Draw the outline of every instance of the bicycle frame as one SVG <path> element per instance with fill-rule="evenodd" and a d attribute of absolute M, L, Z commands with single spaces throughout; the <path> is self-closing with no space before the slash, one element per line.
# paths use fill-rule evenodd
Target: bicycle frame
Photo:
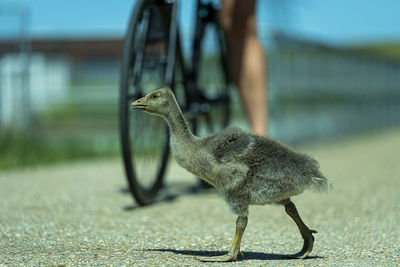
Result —
<path fill-rule="evenodd" d="M 183 83 L 186 89 L 185 92 L 185 102 L 191 104 L 190 106 L 182 107 L 189 118 L 195 118 L 200 113 L 205 110 L 209 110 L 209 107 L 199 107 L 199 103 L 204 102 L 204 105 L 210 105 L 213 101 L 206 99 L 198 88 L 196 83 L 199 71 L 199 60 L 201 56 L 201 41 L 204 35 L 206 27 L 211 24 L 214 24 L 217 33 L 220 52 L 220 62 L 222 62 L 224 77 L 226 84 L 229 84 L 227 56 L 227 49 L 225 46 L 225 38 L 220 26 L 218 15 L 218 11 L 212 3 L 204 3 L 200 0 L 196 0 L 197 13 L 195 24 L 195 35 L 192 40 L 193 46 L 193 53 L 190 59 L 188 60 L 189 64 L 185 62 L 183 57 L 181 39 L 179 28 L 178 14 L 179 0 L 171 1 L 172 6 L 171 17 L 167 18 L 170 22 L 168 57 L 168 61 L 165 78 L 167 86 L 174 87 L 174 73 L 175 61 L 178 60 L 178 63 L 181 67 L 183 74 Z"/>

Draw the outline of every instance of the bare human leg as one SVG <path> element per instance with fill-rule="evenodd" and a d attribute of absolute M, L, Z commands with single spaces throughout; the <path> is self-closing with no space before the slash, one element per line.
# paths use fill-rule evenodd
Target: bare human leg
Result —
<path fill-rule="evenodd" d="M 230 66 L 230 72 L 232 80 L 237 84 L 246 113 L 253 131 L 258 134 L 267 135 L 267 116 L 266 93 L 266 67 L 264 55 L 262 47 L 257 35 L 255 10 L 256 0 L 249 0 L 245 1 L 237 0 L 222 0 L 221 18 L 223 27 L 227 37 Z"/>

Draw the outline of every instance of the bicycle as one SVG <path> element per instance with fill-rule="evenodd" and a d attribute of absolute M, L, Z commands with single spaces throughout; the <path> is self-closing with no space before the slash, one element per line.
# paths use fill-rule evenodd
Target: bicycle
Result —
<path fill-rule="evenodd" d="M 126 176 L 130 191 L 139 205 L 147 205 L 153 202 L 162 187 L 169 156 L 169 137 L 167 125 L 160 119 L 142 112 L 131 111 L 128 105 L 134 100 L 143 96 L 151 90 L 164 86 L 170 87 L 174 92 L 181 107 L 195 134 L 201 135 L 212 132 L 228 125 L 230 118 L 230 99 L 226 41 L 218 20 L 218 9 L 213 3 L 205 3 L 200 0 L 196 0 L 196 17 L 194 34 L 192 40 L 192 54 L 186 62 L 182 50 L 180 29 L 178 23 L 178 9 L 179 1 L 155 0 L 137 0 L 131 16 L 125 39 L 121 69 L 120 94 L 120 134 L 122 153 Z M 206 45 L 210 39 L 206 39 L 206 34 L 210 32 L 211 25 L 218 44 L 218 58 L 207 56 Z M 212 72 L 214 80 L 210 80 L 210 67 L 212 63 L 215 68 Z"/>

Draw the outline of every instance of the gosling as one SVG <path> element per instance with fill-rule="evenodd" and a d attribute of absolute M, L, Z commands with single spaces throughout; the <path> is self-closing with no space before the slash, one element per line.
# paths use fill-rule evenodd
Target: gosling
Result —
<path fill-rule="evenodd" d="M 215 187 L 225 200 L 233 213 L 237 214 L 236 230 L 232 245 L 226 255 L 210 257 L 198 257 L 200 261 L 217 262 L 237 261 L 238 255 L 243 255 L 240 251 L 240 243 L 248 221 L 248 209 L 249 205 L 279 204 L 284 206 L 287 214 L 294 220 L 304 240 L 302 249 L 297 253 L 287 257 L 292 258 L 305 258 L 313 249 L 314 238 L 313 234 L 318 232 L 308 228 L 300 217 L 294 204 L 290 199 L 291 196 L 300 194 L 306 189 L 311 189 L 315 191 L 329 191 L 331 184 L 320 171 L 318 162 L 306 155 L 295 152 L 283 145 L 266 137 L 247 133 L 238 128 L 228 128 L 220 132 L 199 138 L 191 132 L 171 89 L 167 88 L 162 88 L 153 91 L 132 103 L 130 108 L 144 111 L 164 118 L 169 126 L 171 134 L 171 150 L 178 163 L 187 170 Z"/>

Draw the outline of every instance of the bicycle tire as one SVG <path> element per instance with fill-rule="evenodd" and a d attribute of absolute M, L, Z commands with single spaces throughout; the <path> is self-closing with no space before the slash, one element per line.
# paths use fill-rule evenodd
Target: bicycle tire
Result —
<path fill-rule="evenodd" d="M 134 100 L 143 96 L 150 91 L 159 87 L 165 86 L 165 75 L 168 51 L 168 39 L 169 29 L 164 22 L 163 13 L 168 12 L 168 5 L 161 1 L 137 0 L 130 18 L 128 29 L 124 43 L 121 70 L 119 111 L 120 115 L 120 136 L 122 153 L 126 177 L 130 191 L 137 203 L 143 206 L 154 202 L 158 192 L 162 188 L 169 155 L 169 138 L 167 126 L 161 119 L 143 112 L 131 110 L 128 105 Z"/>
<path fill-rule="evenodd" d="M 199 108 L 203 110 L 199 113 L 203 115 L 197 118 L 195 130 L 197 135 L 202 136 L 219 131 L 228 126 L 231 118 L 230 101 L 230 82 L 227 67 L 227 56 L 226 41 L 217 17 L 214 17 L 213 23 L 204 24 L 197 30 L 199 35 L 198 40 L 194 45 L 198 45 L 198 54 L 193 56 L 193 68 L 196 73 L 192 76 L 196 76 L 196 86 L 201 93 L 202 100 Z M 217 16 L 217 9 L 211 9 L 216 14 L 211 14 L 210 16 Z"/>
<path fill-rule="evenodd" d="M 196 83 L 196 87 L 200 93 L 201 97 L 199 110 L 202 115 L 194 119 L 192 123 L 194 133 L 199 136 L 203 136 L 209 134 L 217 132 L 228 126 L 231 118 L 230 101 L 230 81 L 228 71 L 226 39 L 219 23 L 218 13 L 218 9 L 214 7 L 212 3 L 204 4 L 198 2 L 197 9 L 204 9 L 196 11 L 203 16 L 197 16 L 196 26 L 195 30 L 196 34 L 194 42 L 192 64 L 192 72 L 191 77 L 195 79 Z M 212 188 L 210 184 L 200 179 L 200 185 L 204 188 Z M 210 35 L 213 42 L 211 50 L 206 44 L 210 45 Z M 208 52 L 214 51 L 213 56 Z"/>

